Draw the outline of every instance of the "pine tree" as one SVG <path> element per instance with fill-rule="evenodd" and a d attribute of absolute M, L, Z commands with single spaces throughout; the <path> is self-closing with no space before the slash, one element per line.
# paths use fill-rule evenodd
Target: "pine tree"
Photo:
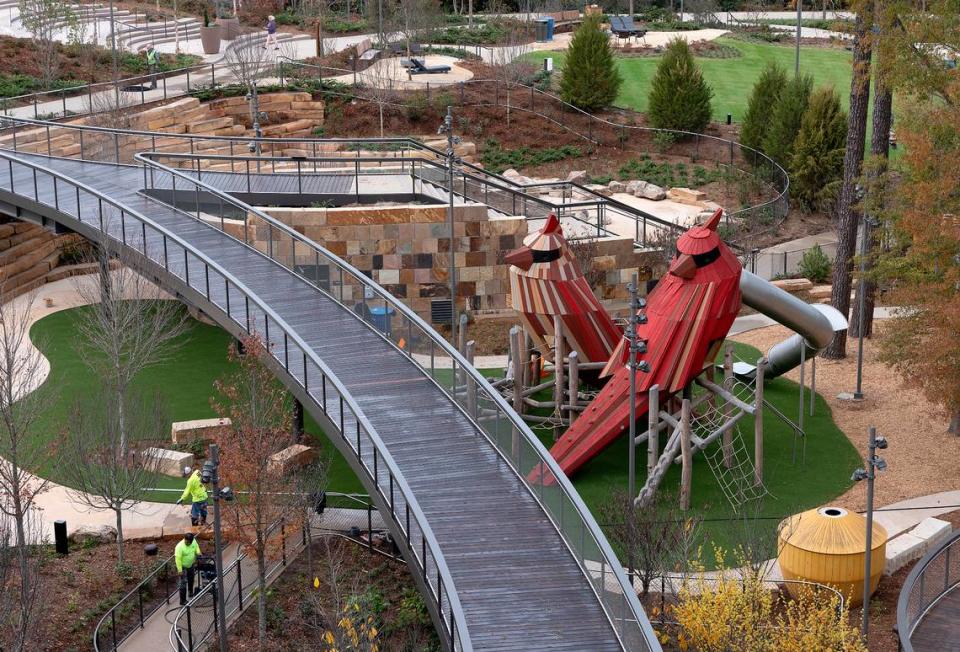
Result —
<path fill-rule="evenodd" d="M 560 84 L 560 93 L 563 100 L 586 111 L 593 111 L 610 105 L 614 100 L 620 87 L 622 80 L 609 45 L 609 38 L 600 28 L 599 16 L 587 16 L 572 38 L 565 61 L 563 73 Z"/>
<path fill-rule="evenodd" d="M 743 145 L 759 151 L 763 151 L 763 142 L 768 130 L 771 113 L 777 104 L 780 95 L 787 82 L 786 72 L 776 62 L 770 62 L 761 74 L 754 85 L 745 115 L 743 119 L 740 137 L 740 141 Z"/>
<path fill-rule="evenodd" d="M 711 102 L 713 91 L 703 78 L 701 70 L 694 61 L 690 48 L 685 40 L 678 38 L 670 42 L 658 66 L 651 85 L 648 114 L 652 127 L 700 133 L 705 129 L 712 115 Z"/>
<path fill-rule="evenodd" d="M 790 163 L 790 193 L 805 209 L 813 209 L 822 198 L 824 191 L 829 191 L 842 176 L 846 136 L 847 114 L 842 110 L 839 95 L 831 88 L 820 88 L 811 95 L 808 107 L 803 116 L 800 129 L 794 144 L 794 151 Z"/>
<path fill-rule="evenodd" d="M 763 151 L 782 166 L 787 167 L 792 157 L 794 143 L 799 132 L 803 116 L 807 108 L 814 81 L 810 75 L 790 79 L 782 90 L 770 116 L 767 131 L 763 140 Z"/>

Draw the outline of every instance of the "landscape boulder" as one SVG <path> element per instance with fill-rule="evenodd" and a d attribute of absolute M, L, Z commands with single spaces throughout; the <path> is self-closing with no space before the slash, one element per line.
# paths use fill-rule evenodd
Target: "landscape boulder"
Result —
<path fill-rule="evenodd" d="M 510 179 L 521 176 L 520 175 L 517 170 L 512 168 L 508 168 L 502 172 L 501 176 Z"/>
<path fill-rule="evenodd" d="M 611 180 L 607 185 L 607 187 L 611 193 L 622 193 L 626 191 L 626 185 L 621 181 L 615 180 Z"/>
<path fill-rule="evenodd" d="M 172 423 L 171 428 L 171 439 L 174 444 L 181 444 L 188 443 L 196 439 L 205 440 L 215 440 L 223 428 L 231 426 L 231 422 L 229 418 L 213 418 L 211 419 L 202 419 Z"/>
<path fill-rule="evenodd" d="M 115 527 L 108 525 L 88 525 L 84 524 L 79 526 L 69 537 L 69 540 L 79 545 L 82 545 L 89 542 L 100 544 L 116 542 L 116 538 L 117 532 Z"/>
<path fill-rule="evenodd" d="M 588 176 L 586 170 L 574 170 L 567 175 L 566 180 L 568 182 L 580 184 L 585 184 L 588 180 Z"/>
<path fill-rule="evenodd" d="M 184 467 L 194 467 L 194 455 L 191 453 L 155 447 L 149 447 L 144 449 L 143 453 L 147 458 L 156 463 L 156 471 L 164 475 L 175 477 L 182 477 Z"/>
<path fill-rule="evenodd" d="M 704 192 L 692 189 L 681 187 L 675 187 L 669 189 L 666 194 L 667 198 L 677 202 L 692 205 L 700 205 L 706 200 L 706 196 Z"/>
<path fill-rule="evenodd" d="M 779 279 L 771 282 L 774 286 L 790 293 L 809 290 L 814 287 L 812 282 L 808 279 L 804 278 L 797 278 L 793 279 Z"/>
<path fill-rule="evenodd" d="M 309 465 L 317 459 L 317 452 L 314 448 L 301 444 L 294 444 L 272 455 L 268 462 L 268 468 L 273 471 L 279 468 L 280 473 L 285 474 Z"/>
<path fill-rule="evenodd" d="M 641 182 L 642 186 L 636 191 L 635 196 L 655 201 L 660 201 L 666 199 L 666 191 L 661 187 L 651 183 L 645 182 Z"/>

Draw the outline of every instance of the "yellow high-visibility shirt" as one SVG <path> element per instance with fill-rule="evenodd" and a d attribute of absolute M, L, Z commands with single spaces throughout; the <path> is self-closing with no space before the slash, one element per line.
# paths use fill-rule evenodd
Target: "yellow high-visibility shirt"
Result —
<path fill-rule="evenodd" d="M 181 501 L 200 502 L 205 502 L 208 496 L 207 492 L 200 479 L 200 470 L 195 470 L 188 479 L 185 489 L 181 497 Z"/>
<path fill-rule="evenodd" d="M 182 572 L 183 568 L 189 568 L 193 567 L 197 556 L 201 554 L 198 542 L 195 538 L 192 543 L 188 545 L 184 540 L 179 541 L 175 548 L 175 563 L 178 572 Z"/>

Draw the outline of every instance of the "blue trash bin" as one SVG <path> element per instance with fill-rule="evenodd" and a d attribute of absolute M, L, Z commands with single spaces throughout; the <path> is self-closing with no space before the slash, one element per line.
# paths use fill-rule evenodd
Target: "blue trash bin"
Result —
<path fill-rule="evenodd" d="M 384 306 L 377 306 L 370 308 L 372 322 L 377 329 L 388 336 L 392 334 L 392 317 L 395 313 L 394 309 Z"/>
<path fill-rule="evenodd" d="M 545 41 L 552 41 L 554 37 L 555 27 L 555 19 L 552 17 L 548 17 L 545 19 L 546 23 L 546 36 Z"/>

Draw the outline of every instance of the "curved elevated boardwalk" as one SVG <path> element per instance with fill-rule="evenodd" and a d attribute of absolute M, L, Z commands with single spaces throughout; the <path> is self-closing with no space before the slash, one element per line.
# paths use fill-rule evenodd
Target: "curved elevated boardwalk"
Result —
<path fill-rule="evenodd" d="M 329 295 L 270 258 L 195 217 L 141 194 L 145 176 L 142 168 L 3 152 L 0 171 L 0 210 L 16 217 L 57 223 L 94 238 L 100 228 L 131 245 L 131 260 L 173 292 L 196 304 L 237 335 L 243 323 L 268 338 L 279 360 L 278 374 L 324 427 L 380 501 L 381 512 L 393 516 L 392 528 L 429 603 L 434 622 L 451 633 L 444 646 L 455 649 L 596 651 L 660 649 L 633 595 L 615 615 L 597 595 L 608 593 L 613 574 L 607 565 L 590 579 L 572 552 L 571 535 L 562 536 L 563 507 L 558 526 L 544 508 L 549 496 L 536 496 L 478 426 L 444 389 L 412 359 Z M 410 534 L 412 505 L 405 505 L 393 474 L 389 479 L 389 496 L 384 489 L 387 455 L 412 495 L 440 549 L 436 556 Z M 362 441 L 360 420 L 356 421 L 356 442 L 345 404 L 356 405 L 387 449 L 380 452 Z M 443 583 L 437 557 L 443 558 L 454 587 L 431 588 Z M 180 240 L 172 240 L 130 217 L 138 214 Z M 307 358 L 323 360 L 327 376 L 308 370 Z M 228 282 L 211 280 L 210 264 L 230 274 Z M 55 181 L 52 176 L 29 166 L 41 166 L 64 176 Z M 282 323 L 295 331 L 296 344 L 277 325 Z M 115 203 L 104 225 L 104 199 Z M 625 621 L 629 623 L 641 636 L 623 634 Z M 327 378 L 343 384 L 339 399 Z M 270 309 L 257 312 L 249 295 Z M 453 626 L 454 616 L 465 624 L 468 634 Z M 289 362 L 303 357 L 303 372 Z M 586 559 L 605 560 L 599 549 Z M 96 194 L 73 185 L 76 180 Z M 374 480 L 363 474 L 372 467 Z M 178 250 L 175 241 L 190 243 Z M 125 222 L 118 206 L 128 211 Z M 585 528 L 578 533 L 582 548 Z M 411 553 L 422 563 L 411 563 Z"/>
<path fill-rule="evenodd" d="M 906 652 L 960 652 L 960 531 L 956 531 L 947 539 L 929 551 L 916 564 L 904 582 L 897 605 L 897 629 L 900 639 L 900 648 Z"/>

